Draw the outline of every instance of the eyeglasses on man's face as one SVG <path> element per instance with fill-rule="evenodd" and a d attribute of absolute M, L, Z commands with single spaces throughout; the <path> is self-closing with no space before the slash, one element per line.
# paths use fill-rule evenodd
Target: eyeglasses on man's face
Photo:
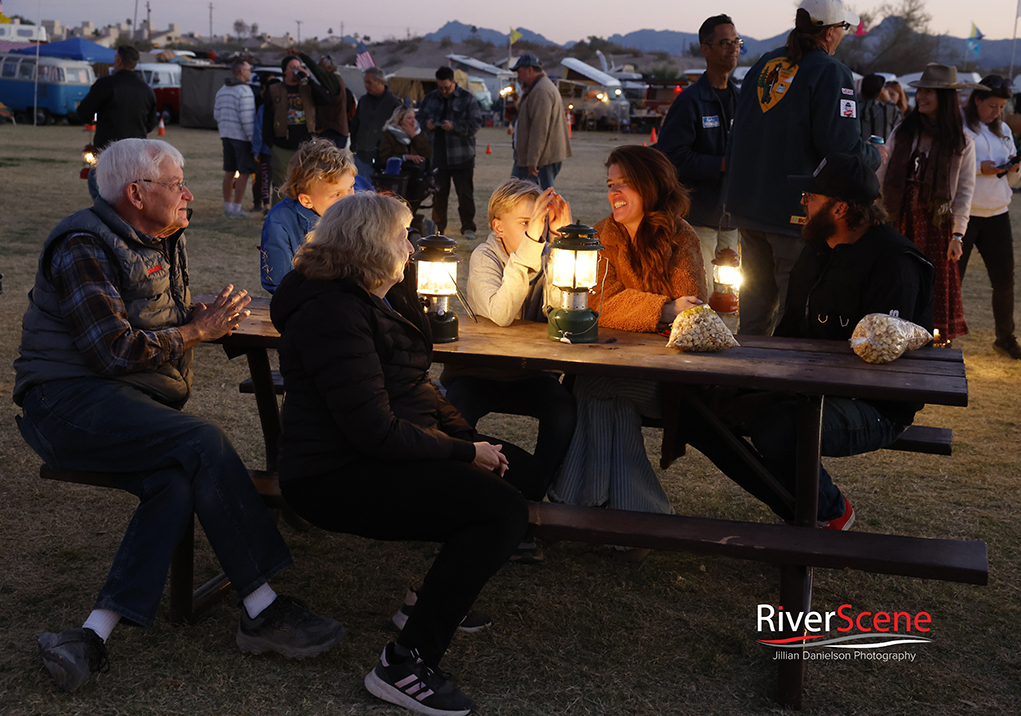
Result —
<path fill-rule="evenodd" d="M 740 38 L 738 38 L 731 40 L 725 39 L 710 43 L 703 43 L 711 47 L 717 46 L 725 50 L 735 48 L 740 48 L 744 46 L 744 40 Z"/>
<path fill-rule="evenodd" d="M 187 181 L 183 179 L 177 182 L 170 182 L 148 179 L 139 179 L 138 182 L 153 183 L 176 188 L 179 193 L 183 194 L 186 191 Z"/>

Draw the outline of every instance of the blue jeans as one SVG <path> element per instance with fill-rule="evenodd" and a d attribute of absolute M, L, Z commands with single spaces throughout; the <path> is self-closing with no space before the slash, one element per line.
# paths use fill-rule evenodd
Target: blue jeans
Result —
<path fill-rule="evenodd" d="M 905 427 L 893 422 L 868 402 L 854 399 L 829 397 L 825 399 L 822 419 L 821 454 L 830 458 L 860 454 L 885 448 L 897 439 Z M 771 405 L 763 409 L 748 422 L 745 428 L 765 468 L 793 495 L 796 489 L 796 462 L 798 401 L 790 400 Z M 794 520 L 794 514 L 779 497 L 700 421 L 689 420 L 685 427 L 688 443 L 711 459 L 721 470 L 751 494 L 765 503 L 784 520 Z M 845 509 L 845 500 L 824 467 L 820 464 L 818 520 L 831 520 L 840 517 Z"/>
<path fill-rule="evenodd" d="M 118 487 L 138 497 L 140 502 L 129 524 L 94 608 L 108 609 L 137 624 L 151 627 L 162 594 L 172 555 L 195 513 L 226 574 L 242 599 L 292 562 L 289 552 L 239 458 L 225 434 L 214 424 L 162 405 L 122 382 L 97 377 L 55 381 L 33 387 L 25 398 L 20 429 L 26 441 L 52 468 L 100 472 L 110 475 Z"/>
<path fill-rule="evenodd" d="M 563 164 L 559 162 L 538 167 L 538 176 L 534 176 L 530 174 L 527 166 L 519 166 L 515 164 L 512 169 L 512 177 L 531 181 L 539 184 L 542 190 L 552 187 L 556 177 L 559 173 Z"/>
<path fill-rule="evenodd" d="M 574 396 L 552 375 L 543 375 L 516 380 L 503 381 L 467 376 L 451 378 L 445 386 L 447 399 L 460 411 L 467 422 L 475 427 L 479 419 L 491 412 L 535 417 L 540 421 L 534 456 L 537 466 L 544 476 L 543 489 L 536 494 L 525 494 L 529 499 L 541 501 L 549 484 L 559 468 L 569 447 L 576 425 L 576 406 Z"/>

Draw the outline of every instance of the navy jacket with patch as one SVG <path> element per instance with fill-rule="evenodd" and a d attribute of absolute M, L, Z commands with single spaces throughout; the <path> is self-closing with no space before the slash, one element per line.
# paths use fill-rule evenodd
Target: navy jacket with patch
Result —
<path fill-rule="evenodd" d="M 788 183 L 788 175 L 810 175 L 826 155 L 837 152 L 861 156 L 874 170 L 880 163 L 878 151 L 861 137 L 853 79 L 849 69 L 822 50 L 810 52 L 803 57 L 790 81 L 785 83 L 776 73 L 777 65 L 787 57 L 787 48 L 779 48 L 763 56 L 747 74 L 739 97 L 729 153 L 725 205 L 733 224 L 739 228 L 799 236 L 804 214 L 800 193 Z M 760 93 L 774 98 L 765 112 L 760 101 Z"/>
<path fill-rule="evenodd" d="M 666 154 L 677 170 L 679 180 L 691 191 L 691 208 L 686 220 L 693 225 L 719 228 L 723 209 L 723 193 L 724 175 L 720 167 L 726 152 L 732 117 L 727 117 L 715 89 L 711 85 L 707 74 L 703 74 L 699 80 L 678 95 L 665 118 L 656 148 Z M 736 85 L 728 79 L 728 86 L 737 91 Z"/>

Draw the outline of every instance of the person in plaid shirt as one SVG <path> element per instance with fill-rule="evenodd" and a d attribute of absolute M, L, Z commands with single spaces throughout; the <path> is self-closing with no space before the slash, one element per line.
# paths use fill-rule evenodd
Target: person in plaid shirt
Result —
<path fill-rule="evenodd" d="M 126 139 L 113 143 L 100 156 L 96 174 L 100 196 L 93 206 L 64 219 L 45 241 L 23 326 L 13 399 L 24 410 L 17 422 L 26 441 L 53 469 L 101 472 L 140 500 L 92 611 L 82 627 L 39 634 L 38 644 L 45 667 L 60 690 L 73 691 L 107 666 L 106 641 L 119 620 L 150 627 L 159 604 L 174 550 L 196 514 L 223 568 L 244 603 L 236 643 L 245 652 L 275 651 L 293 659 L 313 656 L 335 645 L 345 634 L 340 622 L 313 614 L 299 600 L 276 595 L 267 580 L 293 561 L 244 465 L 220 427 L 180 411 L 190 394 L 192 347 L 231 333 L 249 314 L 247 293 L 227 285 L 210 304 L 191 304 L 184 231 L 189 222 L 188 203 L 194 199 L 184 180 L 182 154 L 162 140 Z"/>
<path fill-rule="evenodd" d="M 439 233 L 445 231 L 451 180 L 457 195 L 462 235 L 469 241 L 476 239 L 474 192 L 473 179 L 476 150 L 476 133 L 482 125 L 481 109 L 475 97 L 468 91 L 457 86 L 452 68 L 442 67 L 436 71 L 437 89 L 425 95 L 417 115 L 418 121 L 432 133 L 434 151 L 432 163 L 438 171 L 436 176 L 438 187 L 433 204 L 433 220 Z"/>

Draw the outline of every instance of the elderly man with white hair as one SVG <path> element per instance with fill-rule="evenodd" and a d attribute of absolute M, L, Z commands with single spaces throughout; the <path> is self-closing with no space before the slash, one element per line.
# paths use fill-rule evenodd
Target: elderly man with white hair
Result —
<path fill-rule="evenodd" d="M 92 206 L 61 221 L 44 243 L 17 358 L 14 400 L 24 411 L 18 422 L 25 440 L 53 468 L 101 472 L 140 500 L 92 611 L 82 627 L 38 635 L 44 667 L 61 690 L 73 691 L 108 662 L 105 642 L 120 619 L 143 627 L 153 624 L 173 553 L 195 513 L 244 606 L 236 642 L 244 652 L 274 651 L 293 658 L 313 656 L 335 645 L 345 634 L 340 622 L 313 614 L 299 600 L 276 595 L 267 580 L 292 562 L 289 552 L 226 435 L 215 425 L 180 411 L 191 391 L 192 347 L 227 334 L 249 315 L 247 294 L 228 285 L 210 305 L 191 305 L 184 232 L 189 222 L 188 203 L 194 199 L 184 180 L 182 155 L 166 142 L 127 138 L 111 145 L 100 156 L 96 174 L 100 196 Z"/>

